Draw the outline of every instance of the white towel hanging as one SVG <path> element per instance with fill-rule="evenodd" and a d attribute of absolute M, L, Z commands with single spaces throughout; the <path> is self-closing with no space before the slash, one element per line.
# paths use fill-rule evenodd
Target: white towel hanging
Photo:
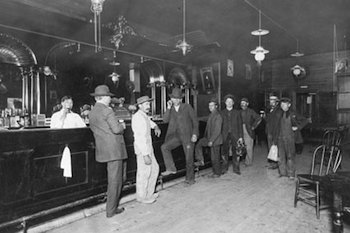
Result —
<path fill-rule="evenodd" d="M 65 177 L 72 177 L 71 159 L 71 155 L 70 150 L 68 146 L 65 146 L 62 157 L 60 166 L 63 170 L 64 168 L 63 175 Z"/>

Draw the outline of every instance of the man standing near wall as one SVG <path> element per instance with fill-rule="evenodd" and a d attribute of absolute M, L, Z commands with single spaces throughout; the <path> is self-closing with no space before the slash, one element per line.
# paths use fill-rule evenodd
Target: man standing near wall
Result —
<path fill-rule="evenodd" d="M 265 129 L 267 137 L 268 145 L 268 151 L 269 151 L 272 145 L 277 145 L 277 141 L 273 141 L 273 133 L 276 129 L 277 125 L 277 118 L 276 113 L 279 109 L 278 104 L 278 98 L 276 94 L 270 92 L 269 97 L 269 103 L 270 107 L 267 111 L 265 119 L 266 121 L 266 127 Z M 268 160 L 268 169 L 276 169 L 279 167 L 278 166 L 277 162 L 270 160 Z"/>
<path fill-rule="evenodd" d="M 261 117 L 252 109 L 247 106 L 249 106 L 249 102 L 247 98 L 242 98 L 240 103 L 241 107 L 241 114 L 243 125 L 243 134 L 245 145 L 246 145 L 247 153 L 245 160 L 245 165 L 247 166 L 251 166 L 253 161 L 253 150 L 255 134 L 254 129 L 258 126 L 261 121 Z"/>
<path fill-rule="evenodd" d="M 149 204 L 154 202 L 158 196 L 158 193 L 154 193 L 158 175 L 159 173 L 159 166 L 155 157 L 152 142 L 151 129 L 154 129 L 156 136 L 160 136 L 161 132 L 158 126 L 149 118 L 147 114 L 150 110 L 150 101 L 153 101 L 147 96 L 143 96 L 137 99 L 137 104 L 139 109 L 132 117 L 131 126 L 133 131 L 134 137 L 134 149 L 137 159 L 137 166 L 136 189 L 136 198 L 138 202 Z"/>
<path fill-rule="evenodd" d="M 209 102 L 209 108 L 210 114 L 208 118 L 206 127 L 204 137 L 200 139 L 196 145 L 195 149 L 196 159 L 199 161 L 195 162 L 195 166 L 204 166 L 203 149 L 202 147 L 209 147 L 210 149 L 211 160 L 213 169 L 213 174 L 210 176 L 213 178 L 219 177 L 221 175 L 220 154 L 220 148 L 223 141 L 221 132 L 222 126 L 222 118 L 220 114 L 217 110 L 218 103 L 216 98 L 212 98 Z"/>
<path fill-rule="evenodd" d="M 279 156 L 278 167 L 280 176 L 287 176 L 291 179 L 294 179 L 295 175 L 295 155 L 296 157 L 295 148 L 295 140 L 297 133 L 300 133 L 300 131 L 308 122 L 306 118 L 289 109 L 291 106 L 291 99 L 287 98 L 281 98 L 280 103 L 280 107 L 282 110 L 277 113 L 277 127 L 274 133 L 273 138 L 274 142 L 277 141 L 278 152 Z"/>
<path fill-rule="evenodd" d="M 91 111 L 89 115 L 90 128 L 93 132 L 95 138 L 96 150 L 95 149 L 96 162 L 107 163 L 107 170 L 108 182 L 107 193 L 106 214 L 108 218 L 123 212 L 125 208 L 118 208 L 119 202 L 119 197 L 122 189 L 123 179 L 123 160 L 128 158 L 123 135 L 125 127 L 126 129 L 125 123 L 119 123 L 113 111 L 109 106 L 111 99 L 112 93 L 110 93 L 109 88 L 105 85 L 100 85 L 95 88 L 95 92 L 90 95 L 95 96 L 96 103 Z"/>
<path fill-rule="evenodd" d="M 194 184 L 194 167 L 193 160 L 194 144 L 197 140 L 199 133 L 198 126 L 198 122 L 196 114 L 191 105 L 181 102 L 183 97 L 181 89 L 175 87 L 170 95 L 171 100 L 167 101 L 167 109 L 163 117 L 163 121 L 166 123 L 169 123 L 167 132 L 164 143 L 161 147 L 162 152 L 166 169 L 162 174 L 163 175 L 175 174 L 177 172 L 171 152 L 172 150 L 181 145 L 182 145 L 186 158 L 186 178 L 185 182 L 189 185 Z"/>
<path fill-rule="evenodd" d="M 223 150 L 222 154 L 223 160 L 223 173 L 227 172 L 228 168 L 228 161 L 230 148 L 231 148 L 232 154 L 233 172 L 239 175 L 241 174 L 240 169 L 239 163 L 240 157 L 236 153 L 236 149 L 237 141 L 243 142 L 242 118 L 239 111 L 233 108 L 234 104 L 234 95 L 229 94 L 224 97 L 224 100 L 226 107 L 221 113 L 223 119 L 223 123 L 222 132 L 224 142 L 223 145 Z"/>

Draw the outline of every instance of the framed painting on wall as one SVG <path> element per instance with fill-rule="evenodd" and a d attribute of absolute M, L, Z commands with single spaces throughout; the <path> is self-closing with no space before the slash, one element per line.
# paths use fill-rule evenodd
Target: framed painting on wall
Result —
<path fill-rule="evenodd" d="M 227 76 L 229 77 L 233 77 L 234 75 L 234 65 L 233 60 L 229 59 L 227 61 Z"/>
<path fill-rule="evenodd" d="M 211 67 L 202 67 L 204 68 L 200 68 L 201 81 L 202 87 L 202 91 L 207 94 L 211 94 L 215 92 L 216 89 L 215 85 L 215 81 L 213 73 L 213 68 Z"/>

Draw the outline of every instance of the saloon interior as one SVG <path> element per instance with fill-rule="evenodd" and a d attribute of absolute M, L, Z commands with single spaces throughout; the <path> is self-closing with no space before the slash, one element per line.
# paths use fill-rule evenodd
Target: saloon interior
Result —
<path fill-rule="evenodd" d="M 134 104 L 138 96 L 147 95 L 154 98 L 151 115 L 157 120 L 161 120 L 166 107 L 167 96 L 175 86 L 184 90 L 184 102 L 192 104 L 200 120 L 209 114 L 207 103 L 213 96 L 219 100 L 220 108 L 224 108 L 223 97 L 227 94 L 232 94 L 238 99 L 234 108 L 239 108 L 239 100 L 243 97 L 250 99 L 250 107 L 263 115 L 269 104 L 269 93 L 274 92 L 280 97 L 291 98 L 293 109 L 309 119 L 309 123 L 303 131 L 305 142 L 304 157 L 298 159 L 299 171 L 307 174 L 315 146 L 323 142 L 324 132 L 333 131 L 341 133 L 341 139 L 343 162 L 340 167 L 341 171 L 349 170 L 348 129 L 350 122 L 350 71 L 349 64 L 350 26 L 350 0 L 321 0 L 315 1 L 293 0 L 49 0 L 5 0 L 0 2 L 0 151 L 0 232 L 25 231 L 39 224 L 102 203 L 106 186 L 105 171 L 94 162 L 93 138 L 89 129 L 50 131 L 48 124 L 54 108 L 65 94 L 72 96 L 74 101 L 74 111 L 79 113 L 94 103 L 90 95 L 98 84 L 107 84 L 119 103 Z M 332 226 L 334 215 L 332 210 L 316 221 L 313 210 L 305 206 L 294 208 L 293 203 L 295 183 L 286 183 L 266 172 L 265 161 L 267 150 L 258 143 L 265 137 L 258 133 L 256 153 L 262 154 L 252 169 L 247 168 L 239 182 L 230 174 L 221 184 L 226 187 L 228 181 L 236 183 L 245 191 L 233 193 L 235 199 L 225 196 L 221 197 L 233 201 L 244 193 L 252 198 L 246 201 L 256 202 L 264 209 L 252 218 L 233 214 L 233 225 L 216 219 L 217 228 L 205 227 L 205 219 L 179 220 L 184 227 L 171 229 L 146 217 L 138 216 L 151 224 L 132 227 L 130 217 L 123 217 L 123 221 L 128 222 L 118 228 L 114 225 L 106 224 L 107 228 L 92 228 L 91 232 L 112 232 L 117 229 L 123 232 L 141 232 L 143 227 L 149 232 L 257 232 L 260 226 L 260 232 L 330 232 L 349 228 Z M 68 143 L 73 146 L 72 152 L 76 153 L 74 179 L 63 178 L 57 165 L 62 153 L 62 148 Z M 123 196 L 131 195 L 135 190 L 136 161 L 132 150 L 132 131 L 125 134 L 129 157 L 126 181 Z M 269 185 L 258 178 L 262 173 L 277 188 L 291 191 L 275 197 L 280 206 L 260 204 L 265 202 L 259 197 L 250 194 L 254 192 L 270 195 L 266 190 Z M 215 183 L 207 183 L 203 175 L 210 166 L 210 158 L 207 154 L 205 167 L 199 173 L 197 190 L 192 187 L 188 193 L 193 195 L 212 185 L 218 190 L 222 187 Z M 171 192 L 182 194 L 184 188 L 170 185 L 163 193 L 164 198 L 175 198 Z M 157 212 L 156 217 L 162 220 L 162 215 L 181 215 L 181 211 L 160 213 L 162 208 L 155 206 L 151 211 Z M 160 148 L 164 136 L 153 144 L 163 170 Z M 255 207 L 241 205 L 238 209 L 248 216 L 255 212 Z M 277 215 L 283 219 L 292 218 L 293 226 L 279 222 L 276 227 Z M 251 180 L 259 189 L 254 191 L 243 186 Z M 182 174 L 163 180 L 175 183 L 177 179 L 181 179 Z M 195 228 L 190 225 L 199 220 L 203 227 Z M 167 204 L 186 208 L 182 205 L 168 200 Z M 177 160 L 177 165 L 184 167 L 184 158 Z M 69 232 L 80 227 L 74 226 L 60 232 Z M 272 221 L 264 217 L 264 213 L 270 213 Z M 128 201 L 130 210 L 138 207 Z M 238 221 L 253 225 L 243 227 Z M 164 222 L 170 225 L 174 224 L 175 220 Z M 197 201 L 190 198 L 178 201 Z M 339 214 L 346 219 L 346 211 Z M 130 120 L 130 116 L 122 115 L 126 120 Z M 217 203 L 223 207 L 228 203 Z M 166 124 L 161 128 L 166 132 Z M 140 211 L 148 211 L 145 206 Z M 213 212 L 218 216 L 223 213 Z M 81 141 L 88 142 L 82 146 Z M 265 221 L 254 221 L 259 218 Z"/>

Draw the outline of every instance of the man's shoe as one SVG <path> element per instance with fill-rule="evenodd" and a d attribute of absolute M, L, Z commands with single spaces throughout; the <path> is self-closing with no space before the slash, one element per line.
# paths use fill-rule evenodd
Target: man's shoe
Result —
<path fill-rule="evenodd" d="M 278 167 L 278 165 L 272 165 L 268 166 L 268 169 L 277 169 Z"/>
<path fill-rule="evenodd" d="M 233 172 L 239 175 L 241 175 L 241 172 L 238 170 L 234 170 Z"/>
<path fill-rule="evenodd" d="M 107 215 L 107 218 L 110 218 L 114 216 L 114 215 L 121 214 L 123 211 L 124 213 L 125 208 L 123 207 L 121 208 L 117 208 L 113 214 L 111 215 Z"/>
<path fill-rule="evenodd" d="M 139 200 L 141 199 L 137 199 L 138 202 L 145 204 L 151 204 L 155 202 L 156 200 L 154 197 L 153 198 L 145 199 Z"/>
<path fill-rule="evenodd" d="M 167 170 L 161 173 L 162 176 L 166 176 L 174 174 L 176 174 L 176 171 L 169 171 Z"/>
<path fill-rule="evenodd" d="M 221 176 L 217 174 L 212 173 L 214 174 L 211 174 L 207 177 L 212 178 L 218 178 Z"/>
<path fill-rule="evenodd" d="M 198 167 L 203 166 L 204 166 L 204 161 L 196 161 L 194 164 L 194 166 Z"/>
<path fill-rule="evenodd" d="M 195 182 L 194 180 L 192 181 L 185 180 L 184 185 L 186 187 L 188 187 L 196 183 Z"/>

